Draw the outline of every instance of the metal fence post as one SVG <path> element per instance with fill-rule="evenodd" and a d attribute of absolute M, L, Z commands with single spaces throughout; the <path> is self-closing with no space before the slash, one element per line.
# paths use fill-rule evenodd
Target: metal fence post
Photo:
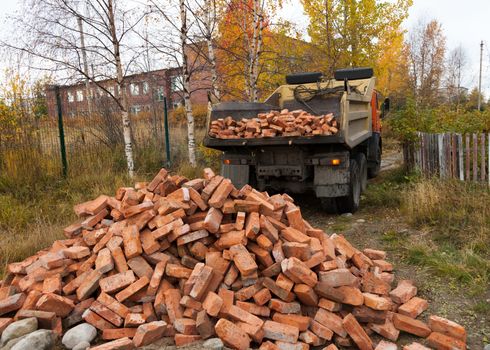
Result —
<path fill-rule="evenodd" d="M 168 117 L 167 98 L 168 97 L 164 97 L 164 118 L 165 138 L 166 153 L 167 163 L 167 167 L 171 167 L 171 158 L 170 147 L 169 134 Z"/>
<path fill-rule="evenodd" d="M 58 120 L 58 124 L 60 143 L 60 147 L 62 166 L 62 172 L 64 177 L 66 177 L 68 172 L 68 168 L 67 161 L 66 152 L 65 137 L 63 123 L 62 108 L 61 101 L 60 90 L 59 86 L 55 86 L 55 91 L 57 106 Z"/>

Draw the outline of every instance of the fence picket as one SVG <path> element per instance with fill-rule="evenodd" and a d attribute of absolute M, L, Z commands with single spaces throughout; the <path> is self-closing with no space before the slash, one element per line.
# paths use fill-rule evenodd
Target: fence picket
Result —
<path fill-rule="evenodd" d="M 464 174 L 463 155 L 463 143 L 462 139 L 463 139 L 461 134 L 457 134 L 458 142 L 458 153 L 459 163 L 458 161 L 459 169 L 459 179 L 462 181 L 464 181 Z"/>
<path fill-rule="evenodd" d="M 465 136 L 466 148 L 465 153 L 466 157 L 465 162 L 465 175 L 466 173 L 465 179 L 468 180 L 470 179 L 470 138 L 469 134 L 466 134 Z"/>
<path fill-rule="evenodd" d="M 473 177 L 473 181 L 478 181 L 478 145 L 477 136 L 474 132 L 473 135 Z"/>

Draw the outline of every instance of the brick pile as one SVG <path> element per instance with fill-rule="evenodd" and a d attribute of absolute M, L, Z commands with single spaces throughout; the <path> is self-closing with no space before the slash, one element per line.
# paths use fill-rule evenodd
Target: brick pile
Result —
<path fill-rule="evenodd" d="M 66 239 L 54 242 L 52 246 L 21 262 L 8 264 L 8 274 L 0 285 L 0 333 L 14 320 L 36 316 L 41 328 L 53 329 L 59 335 L 83 320 L 96 327 L 104 344 L 92 349 L 129 349 L 149 344 L 162 337 L 173 337 L 177 347 L 216 336 L 233 349 L 259 348 L 265 350 L 307 349 L 318 346 L 333 350 L 340 346 L 356 346 L 360 349 L 393 349 L 401 331 L 424 338 L 434 349 L 465 349 L 466 329 L 455 323 L 434 315 L 425 322 L 416 318 L 429 307 L 427 301 L 416 296 L 417 288 L 411 281 L 401 280 L 394 289 L 393 265 L 386 261 L 386 252 L 371 249 L 357 250 L 340 234 L 327 235 L 323 230 L 313 228 L 304 218 L 290 196 L 259 192 L 247 185 L 239 190 L 228 180 L 206 168 L 203 178 L 190 180 L 178 175 L 171 176 L 163 168 L 151 182 L 118 189 L 114 197 L 102 196 L 73 208 L 81 220 L 64 229 Z M 402 348 L 406 350 L 428 349 L 417 342 Z"/>
<path fill-rule="evenodd" d="M 338 131 L 338 123 L 332 113 L 319 116 L 315 116 L 305 111 L 301 110 L 288 111 L 286 108 L 281 111 L 271 111 L 268 113 L 259 113 L 256 118 L 235 120 L 230 116 L 212 121 L 210 126 L 209 137 L 225 139 L 254 138 L 285 136 L 283 137 L 298 136 L 335 135 Z"/>

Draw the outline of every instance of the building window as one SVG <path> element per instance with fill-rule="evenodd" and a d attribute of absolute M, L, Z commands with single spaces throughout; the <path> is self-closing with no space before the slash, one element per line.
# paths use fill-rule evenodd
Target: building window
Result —
<path fill-rule="evenodd" d="M 144 81 L 142 85 L 143 87 L 143 93 L 144 95 L 148 94 L 149 90 L 149 85 L 147 81 Z"/>
<path fill-rule="evenodd" d="M 77 90 L 76 92 L 77 100 L 78 102 L 82 102 L 84 99 L 84 97 L 83 90 Z"/>
<path fill-rule="evenodd" d="M 182 91 L 183 89 L 183 82 L 184 84 L 183 76 L 181 75 L 178 75 L 171 77 L 171 91 L 173 92 Z"/>
<path fill-rule="evenodd" d="M 134 105 L 130 107 L 130 113 L 132 114 L 136 114 L 140 113 L 142 109 L 140 105 Z"/>
<path fill-rule="evenodd" d="M 139 84 L 135 83 L 131 83 L 130 86 L 130 91 L 131 95 L 136 96 L 140 94 L 140 91 Z"/>
<path fill-rule="evenodd" d="M 67 98 L 69 103 L 75 102 L 74 101 L 75 99 L 73 93 L 71 92 L 67 92 Z"/>
<path fill-rule="evenodd" d="M 165 94 L 164 87 L 162 86 L 158 86 L 156 94 L 156 97 L 157 101 L 163 101 L 165 96 Z"/>

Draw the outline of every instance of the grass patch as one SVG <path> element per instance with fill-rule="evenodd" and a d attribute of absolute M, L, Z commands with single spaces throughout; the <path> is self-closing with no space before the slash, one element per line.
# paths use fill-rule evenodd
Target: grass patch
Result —
<path fill-rule="evenodd" d="M 363 194 L 362 205 L 367 207 L 376 208 L 382 207 L 395 208 L 400 206 L 403 200 L 402 195 L 402 190 L 406 188 L 407 184 L 411 183 L 418 180 L 419 176 L 414 173 L 407 174 L 402 168 L 386 172 L 381 178 L 378 178 L 370 182 L 365 193 Z"/>

